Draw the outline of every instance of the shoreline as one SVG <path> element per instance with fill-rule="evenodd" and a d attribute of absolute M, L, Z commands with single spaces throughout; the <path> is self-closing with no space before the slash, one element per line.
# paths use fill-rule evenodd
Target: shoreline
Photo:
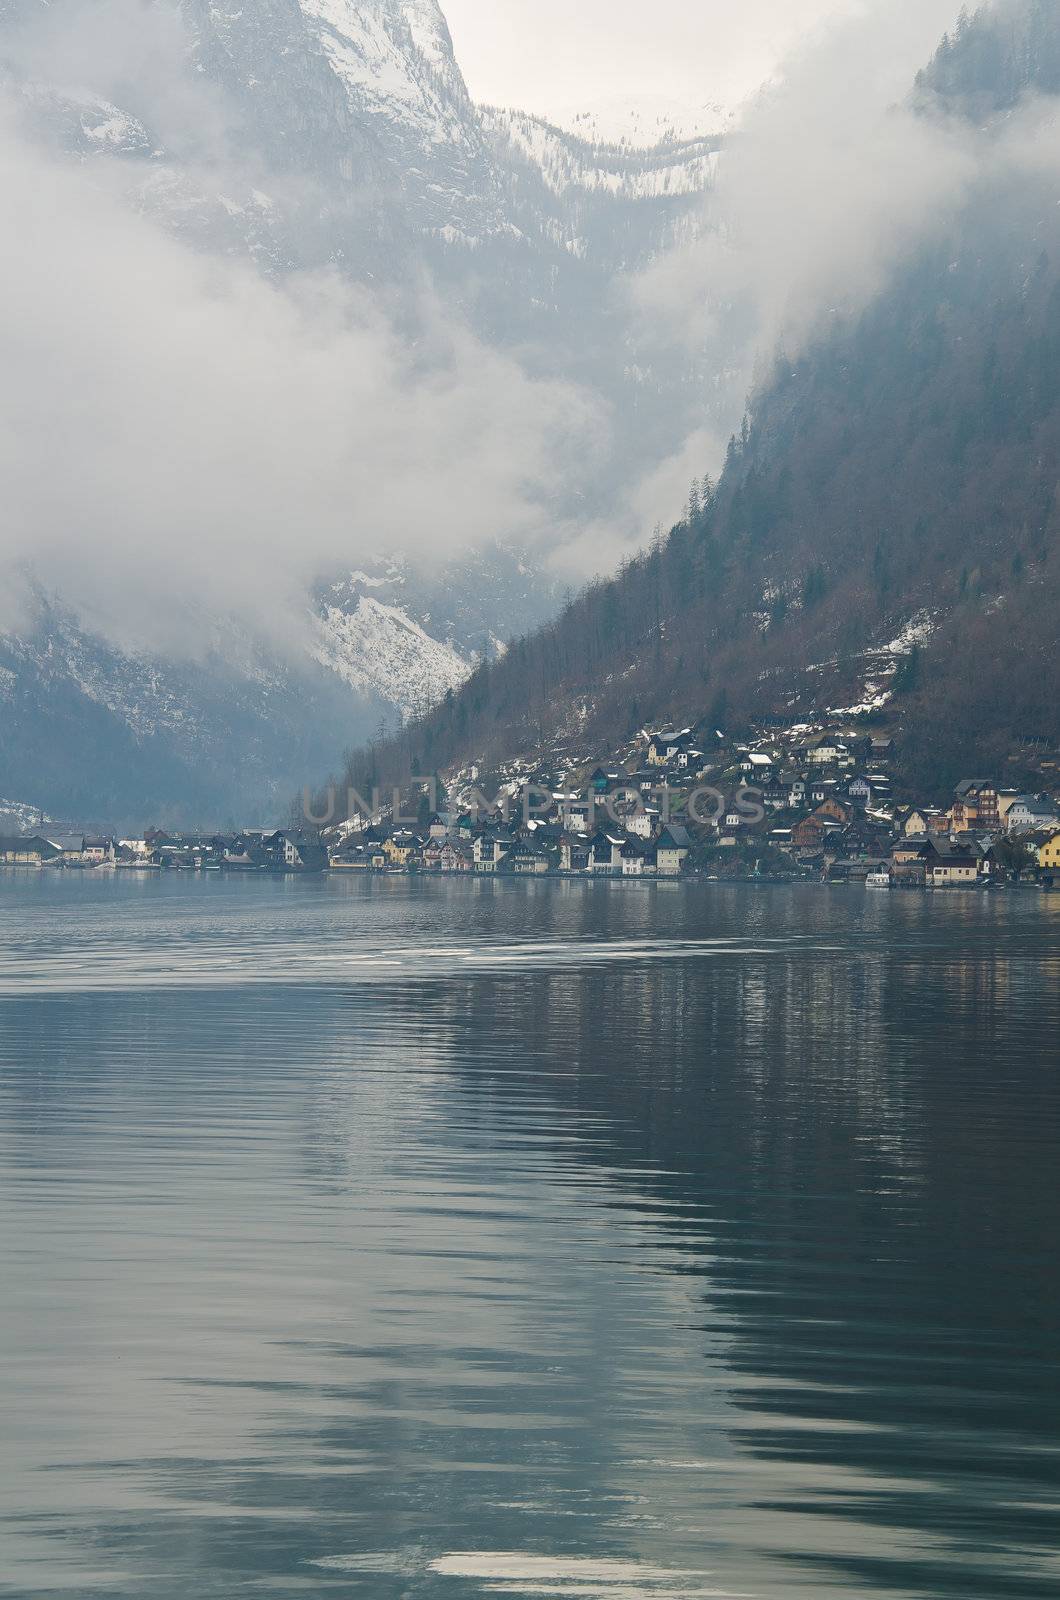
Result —
<path fill-rule="evenodd" d="M 863 877 L 829 878 L 798 876 L 749 875 L 740 877 L 688 872 L 677 875 L 561 872 L 491 872 L 411 871 L 406 868 L 347 868 L 332 866 L 317 870 L 291 868 L 286 870 L 264 867 L 169 867 L 133 863 L 85 864 L 58 864 L 0 863 L 0 882 L 6 873 L 17 875 L 75 874 L 79 879 L 135 875 L 144 878 L 209 878 L 287 880 L 306 879 L 319 881 L 331 878 L 340 881 L 414 880 L 429 882 L 539 882 L 589 885 L 599 883 L 646 887 L 691 887 L 712 884 L 746 887 L 803 886 L 836 889 L 861 888 L 867 893 L 973 893 L 1019 890 L 1049 892 L 1060 889 L 1060 885 L 1045 881 L 1021 882 L 984 878 L 971 883 L 932 884 L 896 881 L 885 884 L 870 884 Z"/>

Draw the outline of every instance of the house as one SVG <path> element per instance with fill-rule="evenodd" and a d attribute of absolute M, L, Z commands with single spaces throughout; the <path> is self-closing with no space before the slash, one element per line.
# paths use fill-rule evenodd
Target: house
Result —
<path fill-rule="evenodd" d="M 645 841 L 651 838 L 659 821 L 659 811 L 653 807 L 642 807 L 622 818 L 622 825 L 626 833 Z"/>
<path fill-rule="evenodd" d="M 904 885 L 921 886 L 925 885 L 929 859 L 937 854 L 933 845 L 924 837 L 912 837 L 898 841 L 893 847 L 891 855 L 891 874 L 893 882 Z"/>
<path fill-rule="evenodd" d="M 904 808 L 896 814 L 896 821 L 901 835 L 905 838 L 925 838 L 929 831 L 929 814 L 927 810 L 915 807 Z"/>
<path fill-rule="evenodd" d="M 83 842 L 82 855 L 85 861 L 98 865 L 104 862 L 112 862 L 116 857 L 116 849 L 115 842 L 112 838 L 102 837 L 86 837 Z"/>
<path fill-rule="evenodd" d="M 39 868 L 48 862 L 57 861 L 62 853 L 57 846 L 41 836 L 24 837 L 0 836 L 0 865 Z"/>
<path fill-rule="evenodd" d="M 867 777 L 857 776 L 846 785 L 846 792 L 849 799 L 859 806 L 866 807 L 873 796 L 873 786 Z"/>
<path fill-rule="evenodd" d="M 820 734 L 807 741 L 801 751 L 802 759 L 810 766 L 835 765 L 846 753 L 846 749 L 832 735 Z"/>
<path fill-rule="evenodd" d="M 955 801 L 950 814 L 950 823 L 953 833 L 979 829 L 996 830 L 1000 827 L 999 790 L 995 784 L 985 779 L 968 779 L 957 785 Z"/>
<path fill-rule="evenodd" d="M 598 875 L 622 875 L 622 849 L 626 839 L 622 837 L 599 831 L 590 842 L 588 866 L 591 872 Z"/>
<path fill-rule="evenodd" d="M 440 869 L 444 872 L 452 872 L 465 873 L 473 871 L 475 867 L 474 851 L 470 842 L 461 838 L 447 840 L 442 846 L 440 854 Z"/>
<path fill-rule="evenodd" d="M 441 870 L 441 859 L 444 846 L 444 838 L 440 836 L 430 836 L 423 846 L 421 857 L 421 865 L 425 871 L 436 872 Z"/>
<path fill-rule="evenodd" d="M 823 821 L 832 821 L 844 826 L 849 824 L 853 821 L 855 814 L 855 808 L 852 803 L 833 793 L 824 798 L 811 815 Z"/>
<path fill-rule="evenodd" d="M 517 842 L 503 859 L 500 870 L 519 875 L 543 875 L 549 871 L 551 863 L 547 851 L 531 840 Z"/>
<path fill-rule="evenodd" d="M 643 875 L 645 868 L 645 849 L 643 844 L 637 839 L 631 837 L 627 839 L 620 852 L 621 860 L 621 873 L 623 877 L 638 877 Z"/>
<path fill-rule="evenodd" d="M 55 833 L 47 835 L 48 841 L 59 853 L 62 866 L 85 866 L 84 849 L 85 837 L 83 833 Z"/>
<path fill-rule="evenodd" d="M 177 837 L 169 834 L 163 830 L 148 827 L 144 835 L 144 843 L 149 853 L 168 847 L 178 847 L 182 841 Z"/>
<path fill-rule="evenodd" d="M 684 758 L 680 764 L 687 767 L 693 755 L 701 756 L 702 752 L 692 752 L 692 729 L 686 729 L 676 734 L 656 734 L 651 737 L 648 744 L 646 759 L 648 764 L 655 767 L 665 766 Z"/>
<path fill-rule="evenodd" d="M 595 827 L 595 805 L 593 800 L 586 801 L 573 801 L 565 802 L 561 815 L 562 823 L 567 830 L 577 833 L 588 833 Z"/>
<path fill-rule="evenodd" d="M 260 869 L 265 865 L 265 857 L 261 847 L 261 840 L 241 833 L 225 843 L 221 856 L 221 864 L 225 869 L 240 870 Z M 166 849 L 176 847 L 155 845 L 150 853 L 162 861 Z M 149 842 L 150 836 L 144 841 Z"/>
<path fill-rule="evenodd" d="M 660 876 L 676 876 L 680 874 L 691 849 L 691 839 L 685 827 L 677 824 L 671 824 L 663 830 L 657 842 L 656 848 L 657 868 Z"/>
<path fill-rule="evenodd" d="M 847 861 L 863 863 L 884 861 L 889 853 L 889 834 L 886 829 L 874 824 L 861 814 L 841 830 L 837 840 Z"/>
<path fill-rule="evenodd" d="M 838 832 L 840 825 L 831 819 L 812 814 L 795 824 L 792 830 L 792 840 L 795 847 L 800 850 L 820 850 L 828 837 Z"/>
<path fill-rule="evenodd" d="M 476 873 L 495 873 L 514 843 L 510 835 L 498 828 L 490 828 L 476 836 L 473 842 L 473 865 Z"/>
<path fill-rule="evenodd" d="M 413 854 L 418 851 L 419 841 L 415 834 L 405 830 L 390 834 L 382 843 L 382 851 L 388 866 L 404 869 L 410 865 Z"/>
<path fill-rule="evenodd" d="M 766 752 L 754 751 L 746 753 L 741 759 L 740 767 L 745 776 L 756 784 L 765 784 L 771 782 L 775 765 L 775 758 Z"/>
<path fill-rule="evenodd" d="M 1015 789 L 1000 789 L 998 801 L 999 816 L 1003 827 L 1008 827 L 1008 815 L 1011 808 L 1016 801 L 1022 798 L 1028 798 Z"/>
<path fill-rule="evenodd" d="M 1060 817 L 1053 802 L 1042 797 L 1021 795 L 1011 801 L 1006 808 L 1005 825 L 1008 833 L 1052 828 L 1060 826 Z"/>
<path fill-rule="evenodd" d="M 448 813 L 435 812 L 427 818 L 427 831 L 430 839 L 437 841 L 444 840 L 448 835 L 451 824 L 451 819 Z"/>
<path fill-rule="evenodd" d="M 974 887 L 979 881 L 980 865 L 978 856 L 972 850 L 952 848 L 935 849 L 926 860 L 926 880 L 929 887 Z"/>
<path fill-rule="evenodd" d="M 297 831 L 280 830 L 261 841 L 267 864 L 272 870 L 299 872 L 324 870 L 328 864 L 327 852 L 317 837 Z"/>
<path fill-rule="evenodd" d="M 340 872 L 373 870 L 385 865 L 385 858 L 380 850 L 377 856 L 373 856 L 373 848 L 353 839 L 347 839 L 339 849 L 329 854 L 329 869 Z"/>
<path fill-rule="evenodd" d="M 1037 853 L 1038 865 L 1041 870 L 1050 873 L 1060 872 L 1060 831 L 1056 831 L 1046 840 L 1040 846 Z"/>
<path fill-rule="evenodd" d="M 117 840 L 117 847 L 119 855 L 127 859 L 138 858 L 146 858 L 152 853 L 145 837 L 140 838 L 125 838 Z M 215 840 L 219 850 L 223 847 L 223 841 Z"/>
<path fill-rule="evenodd" d="M 589 868 L 590 842 L 587 835 L 565 832 L 559 838 L 559 867 L 562 872 L 584 872 Z"/>

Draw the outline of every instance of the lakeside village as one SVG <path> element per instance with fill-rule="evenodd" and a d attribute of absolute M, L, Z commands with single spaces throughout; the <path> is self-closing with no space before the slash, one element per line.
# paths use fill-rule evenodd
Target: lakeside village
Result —
<path fill-rule="evenodd" d="M 492 799 L 480 788 L 475 766 L 451 780 L 447 797 L 434 782 L 406 800 L 361 802 L 340 822 L 319 819 L 279 830 L 245 830 L 229 835 L 173 834 L 151 828 L 139 839 L 52 833 L 44 823 L 33 833 L 0 839 L 0 866 L 88 870 L 478 874 L 648 880 L 681 878 L 852 881 L 875 887 L 978 888 L 999 884 L 1060 885 L 1060 793 L 1026 793 L 981 776 L 960 782 L 948 808 L 894 802 L 891 773 L 897 756 L 893 739 L 859 731 L 796 729 L 743 744 L 690 728 L 643 731 L 608 762 L 560 754 L 543 763 L 514 762 L 499 775 Z M 1041 780 L 1060 782 L 1060 754 L 1040 750 L 1035 763 Z"/>

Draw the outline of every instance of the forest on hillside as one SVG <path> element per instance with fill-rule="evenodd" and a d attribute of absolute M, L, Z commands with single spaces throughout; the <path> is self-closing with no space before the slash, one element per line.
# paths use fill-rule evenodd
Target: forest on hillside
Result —
<path fill-rule="evenodd" d="M 730 448 L 721 481 L 696 497 L 686 519 L 606 582 L 592 584 L 551 625 L 513 642 L 502 660 L 482 663 L 463 689 L 395 739 L 352 756 L 347 776 L 359 787 L 371 780 L 396 781 L 474 757 L 488 764 L 574 738 L 602 752 L 616 747 L 641 725 L 665 718 L 708 721 L 731 732 L 754 719 L 796 720 L 856 700 L 865 678 L 865 654 L 922 613 L 932 618 L 932 636 L 897 680 L 886 716 L 902 743 L 906 766 L 926 792 L 942 793 L 967 769 L 999 770 L 1021 739 L 1060 741 L 1056 666 L 1060 585 L 1057 550 L 1060 486 L 1060 217 L 1052 173 L 1020 176 L 985 162 L 982 177 L 945 236 L 922 248 L 863 315 L 833 328 L 794 361 L 780 356 Z M 1028 86 L 1048 90 L 1060 77 L 1060 22 L 1039 0 L 1019 3 L 963 22 L 919 82 L 918 93 L 961 112 L 987 94 L 999 106 Z"/>

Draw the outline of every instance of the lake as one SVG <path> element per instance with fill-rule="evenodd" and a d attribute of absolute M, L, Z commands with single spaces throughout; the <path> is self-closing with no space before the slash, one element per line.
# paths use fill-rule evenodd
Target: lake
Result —
<path fill-rule="evenodd" d="M 487 1596 L 581 1596 L 591 1600 L 894 1596 L 1056 1600 L 1060 1577 L 1060 896 L 1028 892 L 905 894 L 811 885 L 747 886 L 7 872 L 0 880 L 0 1593 L 102 1600 L 475 1600 Z"/>

